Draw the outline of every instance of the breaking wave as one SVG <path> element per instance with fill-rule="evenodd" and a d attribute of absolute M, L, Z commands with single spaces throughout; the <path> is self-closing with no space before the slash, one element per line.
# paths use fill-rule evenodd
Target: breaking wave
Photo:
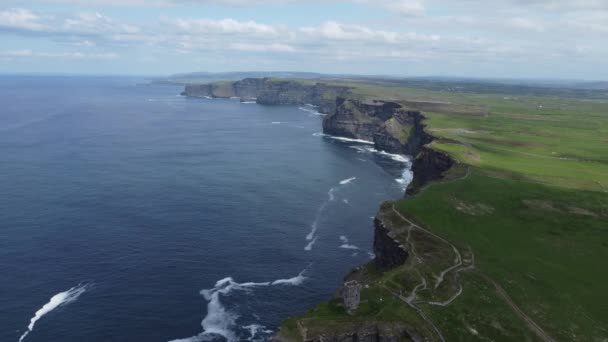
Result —
<path fill-rule="evenodd" d="M 349 178 L 341 181 L 340 182 L 341 185 L 345 185 L 350 183 L 355 180 L 356 180 L 356 177 L 351 177 L 353 178 Z"/>
<path fill-rule="evenodd" d="M 304 276 L 310 266 L 300 272 L 296 277 L 265 282 L 251 282 L 239 283 L 235 282 L 233 278 L 227 277 L 216 282 L 215 286 L 211 289 L 200 290 L 200 294 L 208 301 L 206 318 L 205 316 L 201 323 L 203 332 L 195 336 L 183 339 L 177 339 L 169 342 L 198 342 L 209 341 L 216 337 L 222 337 L 228 342 L 234 342 L 239 340 L 239 338 L 234 330 L 237 326 L 236 321 L 239 317 L 236 313 L 230 311 L 222 304 L 221 297 L 229 295 L 232 291 L 249 291 L 257 287 L 278 286 L 298 286 L 304 283 L 308 277 Z M 241 327 L 250 331 L 250 336 L 249 340 L 252 340 L 261 332 L 268 334 L 273 332 L 268 330 L 264 330 L 265 327 L 255 324 Z"/>
<path fill-rule="evenodd" d="M 43 306 L 37 311 L 31 319 L 27 329 L 20 338 L 19 342 L 23 341 L 29 333 L 33 331 L 37 321 L 50 312 L 61 306 L 66 305 L 78 299 L 78 297 L 86 291 L 88 286 L 87 284 L 81 284 L 64 292 L 61 292 L 55 295 Z"/>
<path fill-rule="evenodd" d="M 242 328 L 248 330 L 250 335 L 248 340 L 251 341 L 259 342 L 264 341 L 266 340 L 264 335 L 268 335 L 273 333 L 273 331 L 265 328 L 265 326 L 257 324 L 252 324 L 247 326 L 243 326 Z"/>
<path fill-rule="evenodd" d="M 311 251 L 318 238 L 317 236 L 314 236 L 310 242 L 305 246 L 304 250 L 307 251 Z"/>
<path fill-rule="evenodd" d="M 339 185 L 331 188 L 328 192 L 328 199 L 321 204 L 318 209 L 316 215 L 315 219 L 311 225 L 311 231 L 307 234 L 306 239 L 308 242 L 304 249 L 307 251 L 311 251 L 317 239 L 317 235 L 318 225 L 321 219 L 323 214 L 330 202 L 335 201 L 335 192 L 342 186 L 349 184 L 355 180 L 356 180 L 356 177 L 350 177 L 352 178 L 345 179 L 339 182 Z M 347 199 L 345 203 L 349 203 Z"/>
<path fill-rule="evenodd" d="M 396 182 L 400 184 L 403 188 L 407 188 L 407 187 L 411 182 L 413 179 L 413 173 L 410 168 L 406 168 L 403 172 L 401 178 L 396 179 Z"/>
<path fill-rule="evenodd" d="M 311 225 L 311 230 L 308 235 L 307 233 L 306 240 L 310 242 L 306 245 L 305 250 L 308 251 L 312 250 L 312 248 L 317 239 L 316 234 L 318 227 L 318 225 L 324 211 L 329 203 L 335 200 L 334 192 L 336 191 L 336 187 L 332 187 L 328 192 L 328 200 L 324 201 L 318 209 L 315 219 Z"/>
<path fill-rule="evenodd" d="M 410 159 L 406 156 L 398 154 L 394 154 L 383 151 L 380 151 L 372 147 L 366 146 L 358 146 L 354 145 L 356 146 L 348 146 L 351 148 L 356 150 L 360 153 L 375 153 L 382 156 L 386 157 L 398 162 L 403 163 L 409 163 Z"/>
<path fill-rule="evenodd" d="M 321 113 L 314 109 L 310 109 L 313 108 L 317 108 L 310 105 L 311 108 L 301 107 L 298 108 L 299 110 L 307 112 L 313 115 L 321 116 L 325 116 L 328 114 L 325 114 Z"/>
<path fill-rule="evenodd" d="M 357 246 L 350 244 L 348 238 L 345 236 L 340 236 L 340 239 L 342 243 L 339 247 L 343 249 L 358 250 L 360 250 L 361 249 Z"/>
<path fill-rule="evenodd" d="M 354 139 L 329 135 L 322 133 L 317 132 L 312 135 L 315 136 L 319 136 L 331 139 L 347 142 L 353 142 L 365 144 L 369 144 L 374 145 L 374 143 L 375 142 L 361 139 Z"/>

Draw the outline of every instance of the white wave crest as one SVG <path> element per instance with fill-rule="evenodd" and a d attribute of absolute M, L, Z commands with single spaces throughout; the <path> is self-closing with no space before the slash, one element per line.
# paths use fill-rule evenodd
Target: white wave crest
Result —
<path fill-rule="evenodd" d="M 304 107 L 299 107 L 298 109 L 309 113 L 313 115 L 321 116 L 325 116 L 328 114 L 325 114 L 321 113 L 316 110 Z M 314 106 L 313 108 L 315 108 Z"/>
<path fill-rule="evenodd" d="M 78 299 L 79 296 L 87 290 L 87 284 L 81 284 L 66 291 L 57 294 L 52 297 L 51 298 L 48 303 L 47 303 L 38 310 L 31 319 L 28 328 L 20 338 L 19 342 L 23 341 L 28 334 L 33 331 L 35 325 L 37 321 L 50 312 L 61 306 L 66 305 Z"/>
<path fill-rule="evenodd" d="M 306 245 L 305 250 L 308 251 L 312 250 L 312 248 L 317 239 L 316 233 L 318 229 L 318 225 L 321 219 L 322 215 L 326 208 L 329 203 L 330 202 L 335 200 L 335 195 L 336 187 L 332 187 L 328 192 L 328 199 L 322 203 L 318 209 L 316 214 L 315 219 L 311 225 L 311 231 L 306 235 L 306 240 L 310 242 Z"/>
<path fill-rule="evenodd" d="M 393 154 L 383 151 L 378 151 L 377 153 L 381 155 L 385 156 L 395 161 L 403 163 L 407 163 L 410 161 L 409 158 L 403 155 L 397 154 Z"/>
<path fill-rule="evenodd" d="M 269 335 L 273 333 L 273 331 L 265 328 L 265 326 L 257 324 L 253 324 L 245 326 L 241 328 L 249 330 L 250 335 L 248 341 L 262 341 L 266 340 L 265 336 L 259 336 L 262 335 Z"/>
<path fill-rule="evenodd" d="M 334 136 L 322 133 L 315 133 L 312 135 L 317 136 L 321 136 L 327 138 L 345 142 L 351 142 L 374 145 L 374 143 L 375 142 L 361 139 L 344 138 L 346 137 L 344 137 Z"/>
<path fill-rule="evenodd" d="M 403 172 L 401 178 L 396 179 L 396 182 L 400 184 L 404 189 L 410 184 L 413 179 L 413 173 L 410 168 L 406 168 Z"/>
<path fill-rule="evenodd" d="M 311 251 L 318 238 L 317 236 L 313 236 L 315 237 L 305 246 L 304 250 L 307 251 Z"/>
<path fill-rule="evenodd" d="M 329 201 L 334 201 L 335 199 L 335 197 L 334 193 L 336 189 L 335 187 L 333 188 L 332 188 L 328 191 Z"/>
<path fill-rule="evenodd" d="M 356 245 L 347 244 L 343 244 L 339 246 L 340 248 L 345 249 L 355 250 L 359 250 L 359 247 L 355 246 Z"/>
<path fill-rule="evenodd" d="M 274 286 L 279 285 L 285 285 L 298 286 L 302 284 L 308 278 L 304 276 L 304 275 L 308 269 L 308 268 L 298 274 L 298 276 L 291 278 L 287 279 L 283 279 L 275 280 L 270 284 Z"/>
<path fill-rule="evenodd" d="M 200 293 L 208 302 L 207 309 L 207 316 L 202 320 L 201 324 L 203 332 L 195 336 L 182 339 L 176 339 L 169 342 L 199 342 L 208 341 L 216 337 L 221 336 L 228 342 L 237 342 L 239 339 L 233 329 L 236 328 L 236 320 L 240 317 L 236 314 L 224 307 L 220 299 L 222 295 L 227 295 L 233 291 L 248 291 L 256 287 L 275 286 L 298 286 L 305 282 L 307 277 L 303 276 L 310 266 L 310 265 L 295 277 L 287 279 L 281 279 L 270 282 L 251 282 L 239 283 L 235 282 L 233 278 L 227 277 L 217 281 L 213 288 L 201 290 Z M 273 331 L 267 330 L 261 330 L 265 327 L 255 324 L 242 327 L 250 330 L 251 336 L 250 341 L 261 331 L 268 334 Z"/>
<path fill-rule="evenodd" d="M 254 101 L 242 101 L 239 103 L 246 104 L 255 104 L 258 102 Z"/>
<path fill-rule="evenodd" d="M 343 244 L 338 247 L 344 249 L 356 250 L 360 250 L 361 249 L 357 246 L 350 244 L 348 238 L 345 236 L 344 235 L 340 236 L 341 243 Z"/>
<path fill-rule="evenodd" d="M 272 124 L 281 124 L 281 122 L 272 122 Z"/>
<path fill-rule="evenodd" d="M 351 177 L 353 178 L 350 178 L 340 181 L 340 185 L 345 185 L 350 183 L 354 181 L 355 179 L 356 181 L 356 177 Z"/>
<path fill-rule="evenodd" d="M 375 153 L 401 163 L 410 163 L 410 159 L 406 156 L 405 155 L 395 154 L 389 153 L 385 151 L 380 151 L 374 148 L 366 146 L 359 146 L 353 145 L 355 146 L 348 146 L 351 148 L 356 150 L 360 153 Z"/>

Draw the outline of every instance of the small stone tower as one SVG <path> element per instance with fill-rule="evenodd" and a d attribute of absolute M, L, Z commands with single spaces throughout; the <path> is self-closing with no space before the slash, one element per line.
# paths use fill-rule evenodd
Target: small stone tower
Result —
<path fill-rule="evenodd" d="M 360 302 L 360 294 L 362 286 L 358 282 L 353 280 L 354 281 L 349 281 L 345 283 L 342 292 L 342 294 L 344 305 L 348 313 L 351 314 L 356 311 L 359 306 Z"/>

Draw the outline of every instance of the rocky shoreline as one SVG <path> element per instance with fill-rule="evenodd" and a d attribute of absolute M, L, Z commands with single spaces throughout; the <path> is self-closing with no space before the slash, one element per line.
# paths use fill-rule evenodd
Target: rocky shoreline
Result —
<path fill-rule="evenodd" d="M 182 95 L 196 97 L 230 98 L 239 97 L 241 101 L 256 99 L 257 104 L 270 105 L 297 105 L 310 104 L 318 107 L 320 112 L 327 114 L 323 121 L 323 133 L 335 136 L 372 141 L 376 150 L 408 155 L 415 157 L 412 166 L 414 177 L 407 189 L 406 195 L 414 194 L 427 184 L 443 178 L 445 173 L 457 162 L 447 154 L 434 150 L 428 146 L 435 138 L 425 130 L 424 116 L 420 110 L 408 108 L 406 102 L 386 101 L 378 99 L 362 100 L 352 95 L 351 88 L 328 85 L 323 83 L 303 84 L 297 81 L 279 80 L 265 78 L 208 84 L 197 84 L 187 85 Z M 377 322 L 366 322 L 338 328 L 333 334 L 312 334 L 304 328 L 299 329 L 300 340 L 313 342 L 398 341 L 419 341 L 420 337 L 414 328 L 393 323 Z M 409 256 L 407 249 L 399 241 L 387 222 L 383 222 L 383 217 L 379 212 L 374 221 L 374 264 L 381 270 L 389 270 L 405 263 Z M 272 340 L 276 341 L 289 342 L 294 340 L 279 333 Z M 344 293 L 346 287 L 337 292 Z M 350 274 L 346 279 L 352 281 Z"/>

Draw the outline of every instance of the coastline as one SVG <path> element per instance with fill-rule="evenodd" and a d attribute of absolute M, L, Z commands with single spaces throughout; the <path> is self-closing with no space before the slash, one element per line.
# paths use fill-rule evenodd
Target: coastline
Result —
<path fill-rule="evenodd" d="M 404 191 L 404 198 L 413 195 L 426 185 L 442 178 L 447 171 L 457 162 L 450 155 L 432 149 L 429 145 L 436 139 L 427 131 L 424 122 L 426 118 L 420 110 L 406 110 L 402 105 L 395 102 L 378 99 L 363 101 L 335 96 L 335 105 L 327 105 L 327 96 L 321 95 L 326 101 L 322 106 L 318 99 L 305 97 L 286 98 L 281 92 L 263 96 L 264 100 L 260 101 L 260 94 L 265 91 L 249 87 L 244 92 L 234 85 L 232 90 L 226 91 L 224 83 L 224 92 L 217 96 L 217 88 L 212 85 L 191 85 L 186 87 L 182 95 L 194 97 L 233 99 L 238 96 L 242 101 L 251 101 L 254 97 L 257 104 L 270 105 L 305 105 L 310 101 L 323 116 L 323 135 L 340 140 L 357 141 L 372 145 L 375 150 L 386 154 L 411 156 L 413 178 Z M 423 335 L 414 329 L 393 324 L 391 328 L 387 330 L 384 324 L 370 322 L 363 330 L 354 327 L 332 337 L 326 336 L 304 338 L 307 329 L 299 326 L 300 340 L 284 333 L 284 324 L 270 340 L 284 342 L 301 340 L 312 341 L 355 341 L 360 338 L 373 335 L 389 340 L 404 334 L 411 340 L 417 340 Z M 374 221 L 374 251 L 376 256 L 373 262 L 380 268 L 387 271 L 404 264 L 409 256 L 407 248 L 401 244 L 389 227 L 382 222 L 381 208 Z M 395 129 L 385 123 L 392 121 L 397 123 L 398 130 L 410 132 L 404 137 L 396 136 Z M 258 87 L 265 87 L 267 79 L 252 81 L 243 80 L 247 85 L 254 84 Z M 349 273 L 345 279 L 345 283 L 364 267 L 364 264 Z M 343 292 L 345 288 L 340 288 L 337 295 Z M 289 88 L 281 88 L 281 91 L 289 91 Z"/>

